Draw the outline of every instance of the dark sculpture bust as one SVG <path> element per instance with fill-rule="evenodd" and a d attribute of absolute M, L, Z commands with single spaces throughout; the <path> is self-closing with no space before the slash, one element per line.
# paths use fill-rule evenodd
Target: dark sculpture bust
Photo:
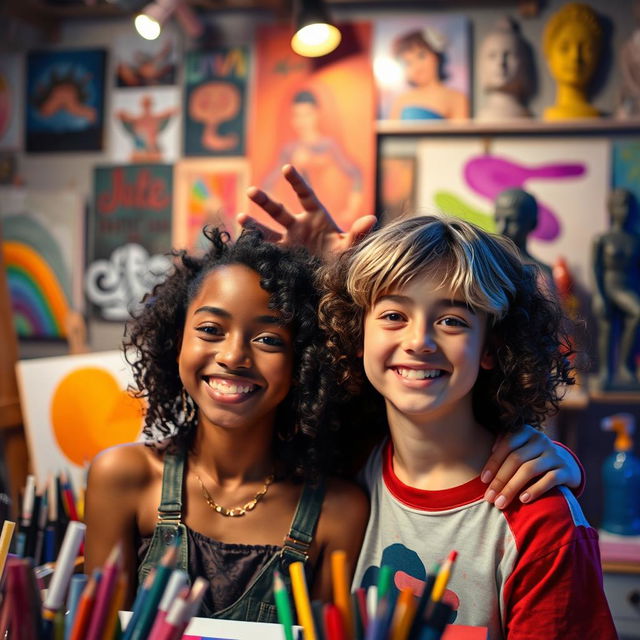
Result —
<path fill-rule="evenodd" d="M 599 387 L 604 390 L 640 390 L 640 383 L 636 369 L 634 347 L 640 319 L 640 236 L 629 229 L 632 208 L 635 204 L 633 195 L 625 189 L 612 190 L 608 199 L 608 207 L 611 223 L 610 230 L 596 237 L 593 248 L 593 266 L 595 282 L 593 309 L 598 322 Z"/>
<path fill-rule="evenodd" d="M 495 201 L 495 207 L 494 214 L 497 232 L 506 236 L 512 240 L 517 247 L 524 262 L 537 266 L 548 285 L 553 289 L 553 284 L 551 268 L 531 255 L 527 248 L 527 236 L 537 227 L 538 217 L 538 203 L 533 195 L 519 188 L 509 188 L 498 195 Z"/>

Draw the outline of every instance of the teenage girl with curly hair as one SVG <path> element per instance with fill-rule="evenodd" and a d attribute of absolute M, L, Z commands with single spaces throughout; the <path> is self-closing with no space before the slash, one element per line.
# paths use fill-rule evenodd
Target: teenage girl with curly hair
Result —
<path fill-rule="evenodd" d="M 146 299 L 143 308 L 129 326 L 125 344 L 139 395 L 148 401 L 144 425 L 145 442 L 114 447 L 97 456 L 90 468 L 86 498 L 86 572 L 102 565 L 118 540 L 123 544 L 125 569 L 130 578 L 126 605 L 130 605 L 137 585 L 178 536 L 180 565 L 192 577 L 205 576 L 211 584 L 200 615 L 258 621 L 276 621 L 272 587 L 275 568 L 287 575 L 290 561 L 305 561 L 313 597 L 331 598 L 330 555 L 333 549 L 345 549 L 354 567 L 368 515 L 368 502 L 362 490 L 345 481 L 325 477 L 332 458 L 330 442 L 336 422 L 331 410 L 332 376 L 326 367 L 325 340 L 316 320 L 318 299 L 313 280 L 315 261 L 302 249 L 285 249 L 263 241 L 258 232 L 245 232 L 232 244 L 226 234 L 214 228 L 206 233 L 212 245 L 203 257 L 177 252 L 174 270 Z"/>

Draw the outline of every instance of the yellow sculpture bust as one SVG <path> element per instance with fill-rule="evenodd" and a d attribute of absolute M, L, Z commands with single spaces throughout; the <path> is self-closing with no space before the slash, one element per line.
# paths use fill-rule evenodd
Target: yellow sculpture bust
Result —
<path fill-rule="evenodd" d="M 569 3 L 552 15 L 545 27 L 543 37 L 543 49 L 551 74 L 557 84 L 555 104 L 545 109 L 544 120 L 556 120 L 599 117 L 600 113 L 588 100 L 587 91 L 589 83 L 598 65 L 602 45 L 603 31 L 595 11 L 585 3 Z"/>

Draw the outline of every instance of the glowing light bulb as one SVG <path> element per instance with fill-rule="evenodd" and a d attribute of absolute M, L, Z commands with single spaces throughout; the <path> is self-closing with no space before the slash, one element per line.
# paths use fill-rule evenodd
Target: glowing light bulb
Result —
<path fill-rule="evenodd" d="M 338 28 L 332 25 L 324 23 L 313 23 L 305 26 L 296 32 L 291 41 L 291 45 L 293 50 L 300 55 L 307 57 L 317 57 L 328 54 L 336 48 L 341 42 L 341 34 Z"/>
<path fill-rule="evenodd" d="M 140 36 L 148 40 L 154 40 L 159 37 L 161 30 L 161 26 L 159 22 L 145 14 L 138 14 L 134 21 L 135 27 Z"/>

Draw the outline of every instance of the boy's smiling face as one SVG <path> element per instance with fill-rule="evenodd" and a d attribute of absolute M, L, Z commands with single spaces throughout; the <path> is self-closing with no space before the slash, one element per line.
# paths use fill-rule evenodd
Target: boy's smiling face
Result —
<path fill-rule="evenodd" d="M 487 314 L 482 311 L 475 312 L 466 305 L 462 296 L 447 286 L 441 286 L 442 278 L 436 274 L 416 277 L 404 287 L 390 291 L 378 299 L 366 314 L 364 322 L 364 366 L 367 378 L 385 399 L 390 420 L 396 413 L 418 423 L 461 415 L 461 411 L 470 415 L 472 391 L 480 368 L 491 368 L 492 358 L 485 346 L 487 330 Z"/>

